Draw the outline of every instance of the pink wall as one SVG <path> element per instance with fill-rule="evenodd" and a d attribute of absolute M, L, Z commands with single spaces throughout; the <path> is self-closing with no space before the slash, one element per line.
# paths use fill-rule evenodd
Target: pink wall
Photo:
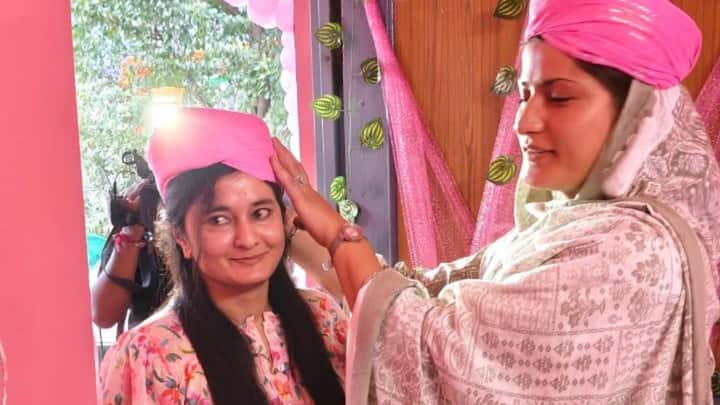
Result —
<path fill-rule="evenodd" d="M 95 386 L 88 277 L 85 253 L 83 209 L 73 70 L 70 10 L 69 0 L 4 0 L 0 18 L 0 198 L 0 337 L 7 357 L 8 405 L 63 404 L 91 404 L 95 402 Z"/>
<path fill-rule="evenodd" d="M 312 38 L 310 30 L 310 0 L 294 0 L 295 24 L 294 28 L 296 57 L 296 76 L 298 100 L 298 118 L 300 138 L 300 150 L 302 162 L 312 184 L 316 187 L 316 164 L 315 137 L 311 105 L 313 84 L 311 42 Z"/>

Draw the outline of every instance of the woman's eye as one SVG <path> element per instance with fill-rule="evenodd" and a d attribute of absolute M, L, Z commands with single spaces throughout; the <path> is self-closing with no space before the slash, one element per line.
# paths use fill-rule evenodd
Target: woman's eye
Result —
<path fill-rule="evenodd" d="M 216 215 L 218 216 L 213 216 L 209 218 L 208 222 L 214 225 L 223 225 L 229 223 L 229 219 L 227 217 L 220 215 Z"/>
<path fill-rule="evenodd" d="M 554 103 L 564 103 L 569 101 L 573 99 L 574 97 L 560 95 L 552 94 L 549 96 L 549 100 Z"/>
<path fill-rule="evenodd" d="M 265 219 L 269 217 L 271 213 L 271 210 L 267 208 L 261 208 L 257 210 L 253 213 L 253 214 L 256 219 Z"/>

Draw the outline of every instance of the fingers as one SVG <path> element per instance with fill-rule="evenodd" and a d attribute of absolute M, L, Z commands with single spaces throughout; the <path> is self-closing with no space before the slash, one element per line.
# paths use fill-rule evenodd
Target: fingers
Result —
<path fill-rule="evenodd" d="M 146 179 L 142 179 L 142 180 L 134 184 L 129 188 L 128 189 L 126 193 L 126 198 L 131 201 L 140 195 L 140 191 L 150 182 Z"/>
<path fill-rule="evenodd" d="M 275 151 L 277 156 L 280 163 L 289 173 L 295 177 L 302 175 L 307 177 L 304 169 L 300 162 L 299 163 L 292 154 L 277 138 L 273 138 L 272 140 Z"/>
<path fill-rule="evenodd" d="M 277 155 L 271 157 L 270 163 L 277 178 L 280 183 L 286 191 L 289 198 L 295 204 L 296 193 L 298 192 L 297 188 L 297 184 L 294 183 L 293 177 L 288 171 L 282 164 L 279 159 Z"/>

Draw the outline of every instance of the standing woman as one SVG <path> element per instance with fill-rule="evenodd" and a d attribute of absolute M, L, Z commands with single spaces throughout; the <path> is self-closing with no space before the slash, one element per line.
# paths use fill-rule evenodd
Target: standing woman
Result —
<path fill-rule="evenodd" d="M 343 388 L 346 317 L 332 297 L 316 291 L 299 291 L 293 285 L 284 265 L 288 244 L 282 195 L 269 164 L 269 157 L 273 153 L 268 129 L 261 119 L 250 115 L 217 110 L 186 108 L 180 111 L 175 122 L 155 131 L 149 142 L 148 159 L 165 206 L 166 219 L 157 232 L 177 289 L 172 304 L 136 328 L 124 334 L 105 357 L 100 370 L 100 399 L 102 404 L 213 404 L 217 405 L 256 404 L 344 404 Z"/>
<path fill-rule="evenodd" d="M 710 377 L 713 361 L 708 345 L 710 329 L 718 318 L 717 267 L 720 262 L 720 172 L 699 117 L 681 81 L 690 73 L 698 58 L 701 42 L 700 31 L 690 17 L 668 0 L 532 0 L 523 48 L 519 84 L 521 103 L 514 124 L 523 153 L 523 168 L 516 195 L 514 230 L 478 252 L 435 269 L 381 269 L 360 230 L 339 218 L 317 193 L 297 182 L 303 169 L 280 144 L 272 164 L 307 229 L 323 246 L 328 246 L 342 286 L 353 309 L 348 356 L 348 404 L 710 404 Z"/>

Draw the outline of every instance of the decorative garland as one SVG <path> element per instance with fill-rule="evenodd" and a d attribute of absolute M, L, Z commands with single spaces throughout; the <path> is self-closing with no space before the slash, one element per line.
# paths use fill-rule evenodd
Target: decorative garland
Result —
<path fill-rule="evenodd" d="M 328 192 L 329 198 L 337 203 L 338 210 L 342 217 L 352 223 L 356 222 L 360 209 L 356 202 L 350 198 L 345 176 L 338 176 L 331 182 Z M 322 119 L 330 121 L 337 121 L 344 111 L 342 98 L 334 94 L 325 94 L 313 100 L 312 107 L 315 113 Z M 361 146 L 371 150 L 379 150 L 385 143 L 385 131 L 380 116 L 364 124 L 359 135 Z M 328 50 L 334 51 L 343 47 L 343 27 L 335 22 L 328 22 L 319 27 L 314 33 L 315 39 Z M 369 85 L 379 84 L 381 80 L 381 71 L 376 58 L 370 58 L 360 64 L 360 73 L 365 83 Z"/>

